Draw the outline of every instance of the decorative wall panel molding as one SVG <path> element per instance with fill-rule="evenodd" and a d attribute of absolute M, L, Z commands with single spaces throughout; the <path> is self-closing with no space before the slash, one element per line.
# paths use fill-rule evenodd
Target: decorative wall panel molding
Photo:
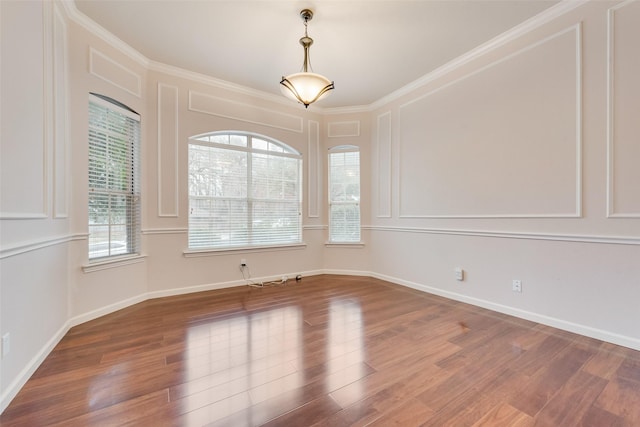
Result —
<path fill-rule="evenodd" d="M 321 192 L 320 179 L 321 162 L 320 147 L 320 127 L 319 122 L 309 120 L 308 149 L 308 163 L 306 167 L 308 172 L 307 178 L 308 186 L 308 217 L 313 218 L 319 217 L 320 197 Z"/>
<path fill-rule="evenodd" d="M 88 238 L 88 234 L 72 234 L 74 235 L 57 236 L 44 238 L 40 240 L 25 242 L 1 248 L 0 251 L 0 259 L 6 258 L 45 248 L 79 240 L 85 240 Z"/>
<path fill-rule="evenodd" d="M 140 98 L 142 94 L 142 81 L 141 76 L 127 68 L 91 46 L 89 56 L 89 73 L 119 88 Z"/>
<path fill-rule="evenodd" d="M 640 237 L 627 237 L 621 236 L 568 234 L 550 233 L 532 233 L 492 230 L 478 230 L 456 229 L 432 228 L 380 226 L 362 226 L 363 230 L 369 230 L 379 232 L 410 233 L 419 234 L 439 234 L 460 236 L 483 237 L 532 240 L 542 240 L 572 242 L 625 245 L 640 245 Z"/>
<path fill-rule="evenodd" d="M 392 193 L 391 189 L 392 181 L 392 144 L 391 121 L 391 112 L 386 112 L 377 116 L 377 143 L 376 147 L 377 153 L 377 188 L 378 192 L 377 197 L 377 212 L 376 216 L 379 218 L 391 218 L 391 201 Z"/>
<path fill-rule="evenodd" d="M 178 176 L 179 178 L 178 153 L 178 88 L 158 82 L 158 133 L 157 150 L 158 160 L 157 167 L 158 217 L 178 217 L 179 189 Z"/>
<path fill-rule="evenodd" d="M 14 182 L 20 176 L 20 185 L 4 185 L 0 194 L 0 219 L 40 219 L 48 217 L 49 175 L 49 153 L 52 136 L 52 94 L 53 57 L 51 40 L 52 22 L 52 2 L 3 2 L 0 26 L 2 30 L 2 57 L 0 73 L 4 82 L 12 82 L 2 86 L 0 138 L 1 148 L 0 180 L 4 183 Z M 21 100 L 18 104 L 8 104 L 9 100 Z M 5 43 L 6 39 L 20 42 Z"/>
<path fill-rule="evenodd" d="M 54 2 L 53 39 L 53 113 L 54 117 L 53 124 L 54 128 L 53 133 L 53 214 L 54 218 L 66 218 L 68 214 L 68 168 L 69 156 L 68 113 L 67 102 L 68 98 L 67 46 L 67 32 L 66 23 L 58 4 Z"/>
<path fill-rule="evenodd" d="M 608 10 L 608 118 L 607 122 L 608 132 L 607 147 L 608 153 L 607 184 L 607 217 L 640 218 L 640 166 L 640 94 L 640 50 L 637 43 L 640 38 L 640 1 L 628 1 Z"/>
<path fill-rule="evenodd" d="M 575 25 L 507 56 L 401 106 L 399 110 L 399 160 L 400 216 L 420 218 L 554 218 L 581 217 L 581 26 Z"/>
<path fill-rule="evenodd" d="M 271 109 L 263 108 L 240 102 L 232 101 L 222 98 L 194 91 L 189 91 L 189 110 L 193 111 L 255 124 L 263 125 L 280 129 L 301 133 L 303 132 L 303 122 L 302 117 L 279 112 Z"/>
<path fill-rule="evenodd" d="M 338 122 L 329 122 L 327 135 L 331 138 L 338 137 L 355 137 L 360 136 L 360 121 L 342 121 Z"/>

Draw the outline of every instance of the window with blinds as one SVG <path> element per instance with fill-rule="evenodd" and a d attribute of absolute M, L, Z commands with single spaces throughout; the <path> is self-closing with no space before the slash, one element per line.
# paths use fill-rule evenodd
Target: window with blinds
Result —
<path fill-rule="evenodd" d="M 89 104 L 89 135 L 88 183 L 89 188 L 88 203 L 89 259 L 94 261 L 110 257 L 140 253 L 140 183 L 139 174 L 140 116 L 132 110 L 114 100 L 104 96 L 91 94 Z"/>
<path fill-rule="evenodd" d="M 329 153 L 329 242 L 361 242 L 360 229 L 360 159 L 358 146 L 340 146 L 331 149 Z"/>
<path fill-rule="evenodd" d="M 190 138 L 189 146 L 189 248 L 194 249 L 269 246 L 300 243 L 302 239 L 301 204 L 301 154 L 285 144 L 256 135 L 237 133 L 214 133 Z"/>

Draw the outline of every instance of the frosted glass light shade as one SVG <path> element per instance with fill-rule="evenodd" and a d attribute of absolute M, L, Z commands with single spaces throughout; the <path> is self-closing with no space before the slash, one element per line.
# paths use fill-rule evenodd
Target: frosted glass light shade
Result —
<path fill-rule="evenodd" d="M 281 91 L 284 95 L 305 105 L 305 107 L 314 102 L 327 96 L 334 87 L 334 83 L 325 77 L 319 74 L 308 72 L 300 72 L 282 78 L 281 82 Z"/>

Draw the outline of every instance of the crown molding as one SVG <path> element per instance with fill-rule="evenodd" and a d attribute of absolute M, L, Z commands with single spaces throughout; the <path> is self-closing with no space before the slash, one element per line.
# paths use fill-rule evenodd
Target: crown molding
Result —
<path fill-rule="evenodd" d="M 339 107 L 322 107 L 315 105 L 310 106 L 309 112 L 313 112 L 321 114 L 342 114 L 371 112 L 437 79 L 493 50 L 498 48 L 539 27 L 589 2 L 589 0 L 561 0 L 560 2 L 535 16 L 432 71 L 420 78 L 381 98 L 368 105 L 363 105 Z M 67 16 L 72 20 L 83 27 L 149 70 L 160 72 L 205 84 L 233 92 L 251 96 L 271 102 L 291 107 L 291 102 L 277 95 L 177 67 L 151 60 L 114 35 L 78 10 L 74 0 L 57 0 L 62 6 Z"/>
<path fill-rule="evenodd" d="M 101 26 L 78 10 L 74 0 L 57 0 L 62 5 L 67 17 L 88 31 L 100 38 L 112 47 L 120 51 L 134 61 L 148 70 L 168 74 L 172 76 L 189 80 L 237 93 L 259 98 L 268 101 L 291 107 L 291 102 L 277 95 L 269 93 L 185 69 L 151 60 Z M 321 112 L 322 108 L 316 106 L 313 110 Z"/>
<path fill-rule="evenodd" d="M 104 41 L 130 58 L 140 65 L 148 68 L 151 62 L 143 55 L 139 52 L 91 19 L 78 10 L 74 0 L 57 0 L 62 5 L 67 17 Z"/>
<path fill-rule="evenodd" d="M 200 73 L 188 70 L 178 67 L 154 61 L 149 61 L 148 70 L 163 73 L 176 77 L 192 81 L 232 92 L 253 97 L 290 107 L 296 105 L 281 96 L 255 89 Z M 317 106 L 312 110 L 310 104 L 309 111 L 322 110 Z"/>
<path fill-rule="evenodd" d="M 484 55 L 517 39 L 527 33 L 532 31 L 553 20 L 585 4 L 590 0 L 562 0 L 560 2 L 488 41 L 426 74 L 422 77 L 383 97 L 369 105 L 369 110 L 375 110 L 436 80 Z"/>

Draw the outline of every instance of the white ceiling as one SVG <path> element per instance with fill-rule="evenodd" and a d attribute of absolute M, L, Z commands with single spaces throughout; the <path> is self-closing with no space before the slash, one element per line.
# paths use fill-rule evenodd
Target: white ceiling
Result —
<path fill-rule="evenodd" d="M 314 11 L 314 17 L 307 30 L 315 42 L 311 49 L 312 69 L 334 81 L 336 88 L 331 95 L 318 103 L 323 107 L 339 107 L 368 105 L 414 81 L 441 66 L 554 5 L 558 0 L 340 0 L 252 0 L 75 0 L 76 8 L 150 60 L 177 67 L 269 93 L 280 94 L 279 83 L 281 76 L 301 71 L 303 52 L 298 40 L 303 34 L 304 28 L 299 11 L 307 7 Z"/>

